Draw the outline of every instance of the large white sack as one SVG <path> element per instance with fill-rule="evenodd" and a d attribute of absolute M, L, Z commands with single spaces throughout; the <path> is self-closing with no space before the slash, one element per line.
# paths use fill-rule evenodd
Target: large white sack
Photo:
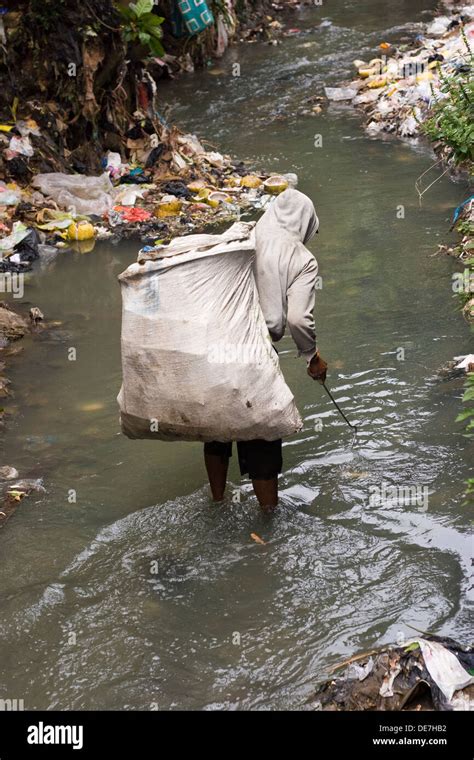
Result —
<path fill-rule="evenodd" d="M 252 270 L 255 248 L 254 224 L 236 223 L 221 235 L 192 235 L 176 239 L 168 246 L 162 246 L 130 266 L 119 277 L 123 303 L 121 339 L 123 382 L 118 398 L 122 430 L 129 438 L 155 438 L 165 440 L 225 441 L 262 439 L 271 440 L 290 435 L 303 426 L 290 389 L 286 384 L 261 311 Z"/>

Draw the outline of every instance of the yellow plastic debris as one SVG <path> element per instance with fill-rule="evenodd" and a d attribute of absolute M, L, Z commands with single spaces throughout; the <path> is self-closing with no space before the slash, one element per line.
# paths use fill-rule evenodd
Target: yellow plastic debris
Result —
<path fill-rule="evenodd" d="M 201 189 L 205 188 L 206 184 L 204 180 L 195 180 L 187 184 L 187 187 L 191 192 L 198 193 Z"/>
<path fill-rule="evenodd" d="M 73 222 L 68 228 L 67 235 L 69 240 L 81 241 L 88 240 L 94 238 L 95 232 L 94 226 L 90 222 L 86 221 L 81 221 L 77 222 Z"/>
<path fill-rule="evenodd" d="M 231 199 L 226 193 L 218 191 L 214 191 L 209 194 L 207 198 L 207 203 L 212 207 L 217 207 L 222 203 L 227 202 L 227 203 L 231 201 Z"/>
<path fill-rule="evenodd" d="M 274 194 L 278 194 L 282 192 L 288 188 L 288 181 L 283 177 L 279 175 L 273 175 L 263 182 L 264 188 L 267 193 Z"/>
<path fill-rule="evenodd" d="M 176 216 L 180 213 L 182 205 L 182 201 L 178 198 L 174 196 L 164 196 L 161 202 L 159 202 L 154 212 L 154 215 L 159 218 L 162 218 L 170 216 Z"/>
<path fill-rule="evenodd" d="M 374 89 L 383 87 L 387 85 L 387 79 L 385 76 L 381 76 L 369 82 L 367 86 L 371 89 Z"/>
<path fill-rule="evenodd" d="M 433 79 L 433 73 L 430 71 L 424 71 L 424 72 L 417 74 L 416 79 L 417 82 L 428 81 Z"/>
<path fill-rule="evenodd" d="M 259 187 L 262 183 L 261 179 L 255 175 L 247 175 L 242 178 L 241 182 L 241 186 L 247 188 L 255 188 Z"/>

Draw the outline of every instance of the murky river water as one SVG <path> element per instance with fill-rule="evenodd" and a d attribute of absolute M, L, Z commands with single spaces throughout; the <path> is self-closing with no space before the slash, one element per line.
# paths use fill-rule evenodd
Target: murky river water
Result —
<path fill-rule="evenodd" d="M 89 255 L 65 253 L 28 281 L 24 300 L 40 307 L 49 319 L 64 321 L 56 332 L 24 340 L 24 357 L 12 361 L 10 373 L 20 411 L 6 432 L 6 461 L 26 476 L 44 476 L 47 493 L 26 499 L 0 535 L 2 560 L 0 697 L 24 698 L 26 708 L 174 708 L 197 709 L 299 708 L 332 663 L 412 632 L 408 625 L 469 639 L 464 600 L 468 565 L 468 524 L 462 489 L 468 473 L 468 444 L 454 418 L 460 409 L 462 382 L 442 380 L 435 372 L 445 361 L 468 350 L 469 332 L 452 296 L 450 279 L 457 266 L 450 260 L 430 256 L 445 239 L 452 209 L 463 199 L 464 188 L 442 179 L 419 206 L 413 181 L 431 163 L 429 152 L 394 141 L 373 141 L 362 134 L 359 118 L 346 108 L 333 108 L 318 118 L 294 116 L 296 104 L 349 74 L 353 57 L 371 56 L 380 40 L 400 38 L 431 2 L 363 3 L 345 1 L 303 11 L 292 23 L 304 31 L 275 47 L 254 45 L 232 50 L 217 69 L 185 78 L 175 90 L 162 86 L 163 101 L 175 105 L 173 117 L 226 151 L 267 167 L 299 173 L 301 189 L 314 197 L 322 228 L 312 245 L 325 283 L 316 303 L 319 344 L 330 365 L 329 383 L 349 416 L 360 425 L 360 445 L 351 451 L 351 435 L 321 389 L 309 379 L 288 338 L 282 342 L 281 363 L 305 421 L 303 432 L 285 443 L 281 511 L 272 519 L 262 517 L 246 482 L 239 503 L 209 504 L 200 445 L 128 441 L 119 434 L 115 397 L 120 384 L 120 295 L 115 276 L 136 258 L 136 244 L 100 245 Z M 388 504 L 369 506 L 369 488 L 382 484 L 425 487 L 430 493 L 427 507 L 401 497 Z M 232 63 L 241 61 L 241 77 L 231 77 Z M 69 347 L 76 347 L 77 361 L 67 361 Z M 267 541 L 264 546 L 253 543 L 252 531 Z M 322 148 L 314 147 L 315 135 L 322 134 Z M 405 219 L 396 217 L 399 204 L 405 207 Z M 72 488 L 77 492 L 76 504 L 67 500 Z M 231 481 L 240 483 L 233 461 Z"/>

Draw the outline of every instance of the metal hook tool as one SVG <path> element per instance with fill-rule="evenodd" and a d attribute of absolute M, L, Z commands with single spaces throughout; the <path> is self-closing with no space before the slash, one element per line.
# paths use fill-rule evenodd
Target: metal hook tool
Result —
<path fill-rule="evenodd" d="M 349 427 L 354 431 L 354 435 L 353 440 L 351 446 L 353 446 L 355 442 L 357 435 L 358 431 L 357 430 L 357 426 L 352 424 L 348 419 L 334 398 L 331 392 L 324 382 L 321 382 L 322 385 L 333 403 Z"/>

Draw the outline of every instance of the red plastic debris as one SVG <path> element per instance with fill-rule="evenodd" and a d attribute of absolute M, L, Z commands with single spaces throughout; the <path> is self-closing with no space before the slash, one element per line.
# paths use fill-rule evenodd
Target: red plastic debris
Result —
<path fill-rule="evenodd" d="M 151 212 L 139 207 L 134 207 L 120 206 L 114 206 L 114 210 L 120 213 L 125 222 L 142 222 L 150 219 L 152 215 Z"/>

